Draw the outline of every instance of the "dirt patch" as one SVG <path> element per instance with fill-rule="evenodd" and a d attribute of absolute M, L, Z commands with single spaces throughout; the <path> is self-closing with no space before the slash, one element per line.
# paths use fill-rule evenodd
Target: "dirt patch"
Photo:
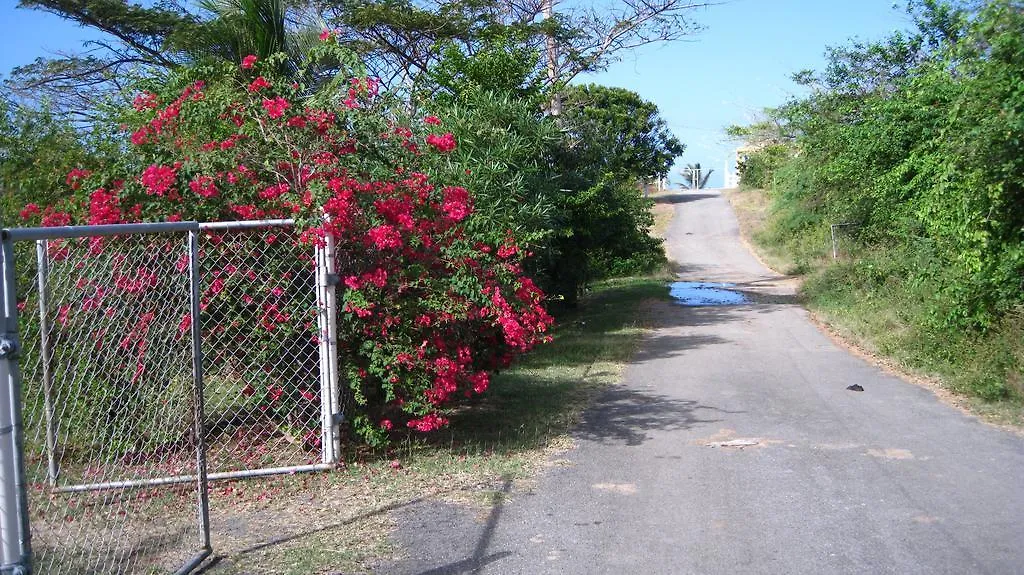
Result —
<path fill-rule="evenodd" d="M 756 246 L 752 240 L 752 235 L 764 227 L 771 202 L 763 190 L 747 190 L 741 191 L 736 188 L 722 190 L 722 194 L 730 204 L 739 224 L 741 242 L 761 265 L 781 276 L 786 277 L 795 292 L 799 290 L 804 277 L 789 274 L 781 270 L 793 267 L 792 262 L 787 262 L 775 257 L 770 256 Z"/>
<path fill-rule="evenodd" d="M 595 490 L 625 495 L 631 495 L 637 493 L 637 488 L 635 484 L 630 483 L 626 484 L 618 483 L 600 483 L 590 486 Z"/>
<path fill-rule="evenodd" d="M 654 219 L 654 223 L 648 233 L 653 237 L 664 240 L 665 239 L 675 213 L 675 205 L 667 202 L 656 202 L 652 205 L 651 212 Z M 668 196 L 676 192 L 667 189 L 659 193 L 651 193 L 648 197 L 655 200 L 660 197 Z"/>
<path fill-rule="evenodd" d="M 882 459 L 897 460 L 912 460 L 916 458 L 908 449 L 886 448 L 884 449 L 869 449 L 866 453 L 870 456 Z"/>

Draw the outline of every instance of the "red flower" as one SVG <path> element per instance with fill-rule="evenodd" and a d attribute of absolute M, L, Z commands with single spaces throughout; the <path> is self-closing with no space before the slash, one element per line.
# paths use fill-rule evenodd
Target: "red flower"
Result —
<path fill-rule="evenodd" d="M 55 210 L 52 208 L 47 208 L 43 215 L 41 222 L 41 227 L 59 227 L 71 225 L 71 217 L 68 213 Z"/>
<path fill-rule="evenodd" d="M 178 327 L 179 333 L 179 337 L 183 336 L 187 332 L 191 329 L 192 321 L 191 314 L 185 314 L 182 318 L 180 322 Z"/>
<path fill-rule="evenodd" d="M 334 37 L 335 33 L 330 30 L 324 29 L 319 35 L 319 39 L 322 41 L 327 41 Z"/>
<path fill-rule="evenodd" d="M 283 388 L 275 386 L 271 386 L 268 390 L 268 395 L 271 401 L 272 402 L 276 402 L 280 399 L 284 392 Z"/>
<path fill-rule="evenodd" d="M 519 249 L 517 245 L 511 239 L 507 239 L 505 244 L 503 244 L 498 248 L 497 254 L 499 258 L 504 259 L 511 257 L 518 253 Z"/>
<path fill-rule="evenodd" d="M 115 224 L 123 222 L 119 204 L 119 199 L 116 193 L 112 191 L 108 193 L 105 189 L 101 188 L 94 191 L 90 196 L 90 216 L 88 222 L 91 225 Z"/>
<path fill-rule="evenodd" d="M 131 142 L 133 145 L 140 146 L 147 143 L 149 134 L 148 129 L 145 125 L 133 133 L 131 137 Z"/>
<path fill-rule="evenodd" d="M 442 209 L 447 217 L 456 222 L 463 220 L 472 212 L 472 207 L 468 191 L 461 187 L 452 187 L 443 188 L 443 198 Z"/>
<path fill-rule="evenodd" d="M 468 377 L 473 386 L 473 390 L 478 394 L 482 393 L 489 387 L 489 373 L 482 371 Z"/>
<path fill-rule="evenodd" d="M 191 190 L 204 198 L 211 198 L 217 196 L 219 192 L 212 177 L 203 175 L 201 175 L 192 180 L 189 184 Z"/>
<path fill-rule="evenodd" d="M 422 432 L 428 432 L 445 426 L 450 422 L 444 418 L 432 413 L 425 416 L 419 419 L 410 420 L 407 424 L 408 427 Z"/>
<path fill-rule="evenodd" d="M 257 92 L 265 88 L 268 88 L 272 85 L 263 77 L 259 75 L 248 87 L 248 91 L 252 93 L 253 92 Z"/>
<path fill-rule="evenodd" d="M 259 193 L 259 197 L 263 199 L 270 200 L 276 199 L 288 192 L 290 189 L 289 183 L 280 183 L 280 184 L 269 186 Z"/>
<path fill-rule="evenodd" d="M 431 134 L 426 137 L 427 144 L 433 147 L 440 152 L 444 153 L 452 151 L 456 148 L 456 142 L 452 133 L 446 133 L 440 136 L 433 134 Z"/>
<path fill-rule="evenodd" d="M 402 246 L 401 236 L 398 231 L 390 225 L 385 224 L 371 229 L 367 233 L 368 239 L 379 249 L 397 248 Z"/>
<path fill-rule="evenodd" d="M 135 97 L 133 101 L 133 106 L 136 111 L 142 111 L 157 108 L 157 95 L 150 92 L 143 92 Z"/>
<path fill-rule="evenodd" d="M 82 181 L 92 173 L 90 171 L 76 168 L 71 170 L 66 177 L 66 184 L 74 190 L 78 190 L 81 186 Z"/>
<path fill-rule="evenodd" d="M 151 195 L 163 196 L 170 190 L 174 183 L 176 178 L 176 171 L 175 167 L 158 165 L 154 164 L 145 169 L 142 174 L 140 180 L 143 185 L 147 189 L 147 193 Z"/>
<path fill-rule="evenodd" d="M 256 55 L 247 55 L 242 59 L 241 64 L 241 69 L 250 69 L 254 66 L 258 59 Z"/>
<path fill-rule="evenodd" d="M 387 419 L 383 419 L 380 423 L 381 428 L 387 431 L 388 431 L 392 430 L 393 426 L 392 422 Z"/>
<path fill-rule="evenodd" d="M 437 117 L 433 115 L 429 115 L 423 118 L 423 123 L 430 125 L 441 125 L 441 120 Z"/>
<path fill-rule="evenodd" d="M 19 215 L 22 220 L 27 220 L 32 216 L 40 213 L 40 209 L 38 205 L 34 203 L 28 203 L 19 213 Z"/>
<path fill-rule="evenodd" d="M 289 103 L 284 98 L 279 96 L 273 99 L 264 100 L 262 104 L 269 117 L 275 119 L 280 118 L 289 107 Z"/>

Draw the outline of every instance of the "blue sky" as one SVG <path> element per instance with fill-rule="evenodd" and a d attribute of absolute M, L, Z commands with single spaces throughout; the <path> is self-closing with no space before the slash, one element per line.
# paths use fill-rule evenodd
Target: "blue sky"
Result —
<path fill-rule="evenodd" d="M 893 31 L 911 26 L 906 14 L 890 0 L 732 0 L 720 5 L 694 11 L 694 17 L 708 28 L 688 41 L 662 46 L 649 46 L 624 55 L 604 73 L 583 76 L 580 80 L 628 88 L 658 105 L 671 130 L 688 146 L 678 165 L 696 162 L 715 169 L 710 186 L 721 184 L 724 164 L 735 144 L 725 140 L 723 126 L 752 121 L 763 107 L 778 105 L 799 92 L 788 76 L 804 68 L 821 69 L 825 47 L 844 44 L 851 39 L 879 39 Z M 3 0 L 0 10 L 0 74 L 6 75 L 13 66 L 29 63 L 37 57 L 79 48 L 90 33 L 54 16 L 35 11 L 15 9 L 15 0 Z"/>

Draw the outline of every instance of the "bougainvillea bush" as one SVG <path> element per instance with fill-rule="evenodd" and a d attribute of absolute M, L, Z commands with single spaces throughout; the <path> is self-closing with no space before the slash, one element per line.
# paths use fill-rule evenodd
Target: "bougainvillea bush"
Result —
<path fill-rule="evenodd" d="M 468 228 L 474 214 L 473 191 L 434 180 L 424 169 L 451 155 L 459 143 L 436 116 L 405 118 L 401 99 L 382 90 L 376 80 L 347 73 L 279 76 L 279 61 L 249 56 L 240 63 L 190 69 L 138 91 L 133 107 L 119 114 L 126 149 L 120 162 L 91 172 L 77 167 L 68 171 L 69 199 L 52 206 L 25 206 L 25 222 L 48 225 L 194 220 L 202 221 L 294 218 L 298 223 L 295 252 L 297 259 L 331 235 L 337 246 L 339 280 L 339 362 L 360 408 L 350 421 L 358 434 L 373 444 L 385 440 L 390 430 L 401 427 L 426 433 L 447 425 L 446 407 L 487 390 L 490 374 L 543 340 L 551 319 L 542 307 L 543 294 L 521 270 L 528 251 L 510 230 Z M 245 329 L 272 341 L 283 332 L 310 334 L 301 345 L 317 345 L 309 314 L 285 304 L 300 298 L 287 292 L 306 288 L 274 276 L 274 268 L 245 270 L 224 266 L 202 294 L 203 330 Z M 263 377 L 257 387 L 244 390 L 267 404 L 306 393 L 310 384 Z M 263 321 L 242 326 L 231 322 L 231 309 L 260 304 Z M 310 58 L 343 62 L 345 56 L 328 33 Z M 127 271 L 145 289 L 159 289 L 143 266 Z M 273 297 L 253 298 L 253 290 L 279 290 Z M 191 324 L 188 316 L 181 318 L 182 332 Z"/>

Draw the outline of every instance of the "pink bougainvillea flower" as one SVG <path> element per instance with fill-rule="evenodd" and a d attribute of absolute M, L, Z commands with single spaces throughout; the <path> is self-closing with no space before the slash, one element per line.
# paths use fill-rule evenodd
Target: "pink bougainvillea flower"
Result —
<path fill-rule="evenodd" d="M 216 197 L 219 193 L 219 191 L 215 184 L 213 178 L 209 176 L 201 175 L 192 180 L 189 184 L 190 189 L 198 195 L 204 198 L 209 198 Z"/>
<path fill-rule="evenodd" d="M 27 220 L 33 216 L 39 214 L 41 211 L 38 205 L 34 203 L 28 203 L 21 211 L 20 209 L 19 215 L 22 220 Z"/>
<path fill-rule="evenodd" d="M 41 227 L 59 227 L 71 225 L 71 215 L 65 212 L 51 208 L 47 208 L 44 212 L 41 221 Z"/>
<path fill-rule="evenodd" d="M 135 97 L 133 101 L 133 106 L 136 111 L 143 111 L 157 108 L 158 104 L 158 98 L 156 94 L 149 92 L 143 92 Z"/>
<path fill-rule="evenodd" d="M 412 429 L 423 432 L 427 432 L 435 430 L 445 426 L 450 422 L 447 419 L 432 413 L 418 419 L 413 419 L 408 422 L 407 426 Z"/>
<path fill-rule="evenodd" d="M 140 146 L 145 144 L 148 142 L 149 134 L 148 128 L 145 125 L 134 132 L 131 137 L 130 140 L 133 145 Z"/>
<path fill-rule="evenodd" d="M 381 250 L 401 247 L 402 243 L 400 234 L 393 226 L 385 224 L 371 229 L 367 232 L 367 236 L 372 244 Z"/>
<path fill-rule="evenodd" d="M 241 62 L 241 68 L 246 70 L 251 69 L 256 63 L 259 58 L 255 55 L 251 55 L 251 54 L 244 57 Z"/>
<path fill-rule="evenodd" d="M 274 119 L 279 118 L 284 115 L 285 111 L 289 108 L 289 104 L 287 100 L 280 96 L 273 99 L 263 100 L 262 105 L 269 117 Z"/>
<path fill-rule="evenodd" d="M 191 329 L 192 321 L 191 314 L 185 314 L 182 318 L 179 324 L 178 329 L 179 333 L 179 337 L 183 336 L 186 333 Z"/>
<path fill-rule="evenodd" d="M 88 224 L 93 225 L 115 224 L 122 223 L 123 219 L 119 204 L 118 193 L 101 188 L 94 191 L 90 196 L 90 203 Z"/>
<path fill-rule="evenodd" d="M 280 387 L 276 386 L 271 386 L 268 390 L 268 396 L 272 402 L 276 402 L 281 398 L 284 393 L 284 389 Z"/>
<path fill-rule="evenodd" d="M 499 248 L 497 252 L 497 256 L 502 259 L 506 259 L 513 256 L 519 252 L 519 248 L 511 238 L 509 238 Z"/>
<path fill-rule="evenodd" d="M 176 169 L 171 166 L 158 165 L 154 164 L 146 168 L 140 177 L 140 181 L 150 195 L 163 196 L 170 190 L 174 183 L 176 178 Z"/>
<path fill-rule="evenodd" d="M 251 82 L 248 87 L 248 91 L 252 93 L 257 92 L 263 89 L 271 87 L 271 85 L 264 77 L 260 76 Z"/>
<path fill-rule="evenodd" d="M 466 218 L 472 211 L 472 207 L 469 193 L 465 188 L 453 186 L 446 187 L 442 190 L 443 198 L 442 209 L 447 217 L 453 221 L 458 222 Z"/>
<path fill-rule="evenodd" d="M 446 133 L 442 135 L 431 134 L 426 137 L 426 143 L 438 151 L 444 153 L 452 151 L 456 148 L 456 141 L 453 134 L 449 133 Z"/>
<path fill-rule="evenodd" d="M 66 184 L 71 187 L 72 190 L 76 190 L 80 189 L 83 180 L 91 175 L 91 171 L 82 169 L 75 168 L 68 173 L 65 180 Z"/>

